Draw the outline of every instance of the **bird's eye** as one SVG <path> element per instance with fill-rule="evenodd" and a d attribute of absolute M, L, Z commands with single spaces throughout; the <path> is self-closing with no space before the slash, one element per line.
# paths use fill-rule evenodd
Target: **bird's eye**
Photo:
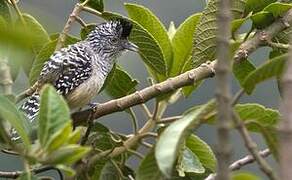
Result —
<path fill-rule="evenodd" d="M 114 38 L 110 41 L 114 44 L 116 44 L 118 41 L 118 39 L 116 38 Z"/>

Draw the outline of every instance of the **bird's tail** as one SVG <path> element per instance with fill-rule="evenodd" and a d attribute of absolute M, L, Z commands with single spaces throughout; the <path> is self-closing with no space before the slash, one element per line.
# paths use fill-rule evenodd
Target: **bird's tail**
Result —
<path fill-rule="evenodd" d="M 30 123 L 34 123 L 33 122 L 39 111 L 40 101 L 40 95 L 36 93 L 34 93 L 24 102 L 20 108 L 20 110 L 24 112 L 24 114 L 30 122 Z M 13 127 L 10 132 L 11 132 L 12 141 L 13 140 L 18 140 L 20 138 L 15 129 Z"/>

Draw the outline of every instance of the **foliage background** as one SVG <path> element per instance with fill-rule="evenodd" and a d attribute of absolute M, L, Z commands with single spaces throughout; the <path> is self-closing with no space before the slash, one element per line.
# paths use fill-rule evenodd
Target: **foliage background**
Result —
<path fill-rule="evenodd" d="M 126 15 L 123 5 L 124 2 L 131 2 L 143 5 L 155 13 L 167 28 L 171 20 L 177 27 L 190 15 L 200 11 L 205 7 L 205 0 L 182 0 L 178 1 L 172 0 L 160 0 L 158 1 L 152 0 L 124 1 L 118 0 L 107 0 L 105 3 L 105 9 L 120 13 Z M 23 12 L 28 12 L 38 19 L 50 34 L 61 31 L 69 15 L 77 1 L 67 0 L 51 0 L 47 1 L 41 0 L 22 0 L 19 5 Z M 215 88 L 214 83 L 214 79 L 208 79 L 200 88 L 187 99 L 181 100 L 168 108 L 166 115 L 176 115 L 180 114 L 185 110 L 194 105 L 203 103 L 213 97 Z M 259 103 L 267 107 L 278 107 L 278 101 L 279 97 L 277 87 L 270 81 L 258 85 L 252 96 L 245 96 L 240 100 L 243 102 L 250 102 Z M 140 81 L 140 88 L 148 86 L 147 75 L 146 70 L 139 59 L 138 55 L 132 53 L 128 53 L 119 59 L 119 64 L 125 69 L 134 77 Z M 121 112 L 100 118 L 100 121 L 104 124 L 116 131 L 124 133 L 131 133 L 131 128 L 128 114 Z M 21 164 L 15 157 L 0 154 L 0 170 L 13 170 L 22 169 Z M 216 134 L 215 127 L 205 125 L 200 128 L 196 134 L 204 140 L 211 146 L 215 144 L 216 138 Z M 244 154 L 248 154 L 243 145 L 243 143 L 236 132 L 233 132 L 232 139 L 234 147 L 233 160 L 238 159 Z M 251 56 L 255 65 L 260 64 L 268 58 L 262 55 L 267 54 L 268 48 L 262 48 Z M 27 80 L 20 74 L 15 84 L 16 93 L 21 92 L 26 87 L 28 87 Z M 89 17 L 81 15 L 87 23 L 98 23 L 102 21 L 101 19 Z M 260 176 L 263 177 L 260 171 L 258 171 L 255 164 L 243 167 L 245 169 L 250 170 Z M 95 101 L 104 102 L 110 98 L 103 92 Z M 78 35 L 80 28 L 78 23 L 72 27 L 71 34 Z M 137 113 L 138 119 L 141 120 L 145 119 L 139 108 L 133 108 Z M 261 150 L 262 139 L 258 136 L 253 134 L 254 139 L 259 145 Z M 234 80 L 232 89 L 234 93 L 238 90 L 238 83 Z M 135 167 L 138 163 L 137 159 L 132 158 L 129 163 Z M 153 107 L 153 103 L 149 102 L 150 107 Z M 246 27 L 251 24 L 247 23 Z M 144 122 L 139 123 L 144 125 Z"/>

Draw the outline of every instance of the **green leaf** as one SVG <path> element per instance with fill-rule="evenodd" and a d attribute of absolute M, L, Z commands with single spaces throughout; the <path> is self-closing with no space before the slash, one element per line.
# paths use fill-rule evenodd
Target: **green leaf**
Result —
<path fill-rule="evenodd" d="M 250 173 L 251 172 L 246 173 L 248 172 L 235 172 L 237 173 L 233 173 L 232 176 L 232 180 L 259 180 L 262 178 L 257 177 L 257 176 Z"/>
<path fill-rule="evenodd" d="M 97 161 L 95 165 L 89 170 L 88 171 L 88 175 L 89 175 L 91 179 L 99 179 L 101 175 L 101 173 L 104 167 L 108 161 L 107 159 L 99 159 L 101 160 Z"/>
<path fill-rule="evenodd" d="M 179 176 L 183 177 L 187 174 L 184 173 L 186 173 L 203 174 L 205 171 L 205 169 L 201 163 L 199 159 L 189 148 L 185 148 L 182 153 L 181 156 L 179 164 L 177 166 L 177 170 L 179 174 Z"/>
<path fill-rule="evenodd" d="M 140 5 L 128 3 L 125 3 L 125 7 L 129 15 L 129 17 L 138 23 L 148 31 L 158 42 L 160 47 L 161 47 L 163 54 L 164 60 L 167 66 L 166 69 L 170 68 L 172 61 L 172 48 L 171 43 L 166 30 L 165 28 L 158 18 L 147 8 Z"/>
<path fill-rule="evenodd" d="M 54 151 L 63 145 L 68 141 L 69 137 L 72 132 L 73 128 L 71 122 L 68 122 L 64 127 L 51 136 L 51 137 L 45 148 L 48 153 L 50 153 Z"/>
<path fill-rule="evenodd" d="M 113 164 L 115 162 L 108 162 L 103 168 L 100 174 L 100 175 L 99 179 L 102 180 L 119 180 L 121 179 L 118 169 L 117 171 L 117 167 Z"/>
<path fill-rule="evenodd" d="M 92 149 L 88 147 L 84 147 L 77 145 L 75 145 L 71 144 L 60 148 L 44 158 L 46 159 L 41 161 L 43 162 L 41 163 L 48 164 L 56 165 L 59 164 L 63 164 L 70 165 L 79 160 L 87 154 L 87 153 Z"/>
<path fill-rule="evenodd" d="M 170 70 L 170 74 L 171 76 L 175 76 L 181 73 L 184 65 L 189 58 L 191 54 L 193 42 L 193 35 L 197 24 L 201 16 L 201 14 L 194 14 L 185 20 L 178 28 L 172 39 L 173 53 L 173 62 Z"/>
<path fill-rule="evenodd" d="M 284 3 L 276 2 L 274 3 L 273 3 L 264 8 L 263 12 L 264 11 L 266 11 L 272 13 L 275 18 L 281 16 L 290 9 L 292 8 L 292 4 Z"/>
<path fill-rule="evenodd" d="M 245 89 L 246 93 L 251 94 L 257 84 L 266 80 L 273 77 L 281 75 L 286 61 L 287 55 L 282 55 L 269 60 L 265 63 L 250 73 L 249 74 L 246 78 L 243 83 L 244 91 Z"/>
<path fill-rule="evenodd" d="M 199 66 L 203 63 L 209 60 L 214 60 L 215 56 L 217 43 L 217 39 L 216 36 L 218 27 L 217 26 L 217 19 L 216 21 L 218 10 L 218 0 L 209 0 L 207 6 L 204 10 L 200 19 L 200 21 L 197 26 L 194 37 L 193 51 L 192 54 L 193 67 L 195 68 Z M 238 18 L 242 18 L 242 16 L 244 12 L 245 4 L 245 0 L 234 0 L 236 1 L 232 1 L 232 12 L 234 19 Z"/>
<path fill-rule="evenodd" d="M 249 18 L 250 18 L 251 14 L 247 15 L 246 17 L 238 19 L 233 20 L 231 23 L 231 28 L 232 28 L 231 30 L 233 37 L 235 33 Z"/>
<path fill-rule="evenodd" d="M 81 127 L 77 127 L 69 136 L 67 143 L 70 144 L 77 144 L 81 137 L 82 128 Z"/>
<path fill-rule="evenodd" d="M 33 85 L 37 80 L 43 67 L 45 62 L 49 60 L 50 56 L 54 53 L 57 42 L 57 40 L 55 40 L 48 43 L 42 48 L 37 56 L 36 55 L 35 61 L 34 61 L 29 75 L 29 79 L 30 85 Z"/>
<path fill-rule="evenodd" d="M 93 30 L 94 30 L 94 29 L 96 26 L 96 24 L 91 24 L 87 25 L 87 26 L 82 28 L 80 32 L 80 36 L 82 40 L 86 39 L 87 35 Z"/>
<path fill-rule="evenodd" d="M 242 61 L 238 63 L 237 62 L 233 63 L 233 72 L 237 80 L 241 86 L 242 88 L 244 81 L 249 74 L 257 68 L 248 60 L 243 60 L 245 61 Z"/>
<path fill-rule="evenodd" d="M 10 12 L 9 7 L 6 0 L 0 0 L 0 16 L 2 16 L 6 21 L 10 21 L 11 20 L 11 16 Z"/>
<path fill-rule="evenodd" d="M 110 12 L 104 12 L 102 16 L 106 19 L 114 19 L 121 18 L 126 19 L 132 23 L 133 24 L 133 28 L 129 38 L 131 42 L 135 43 L 139 48 L 139 53 L 142 58 L 143 62 L 147 65 L 150 70 L 150 75 L 152 70 L 152 72 L 157 72 L 161 76 L 166 74 L 167 72 L 166 62 L 165 62 L 163 53 L 161 48 L 157 40 L 143 27 L 136 22 L 118 14 L 117 14 Z"/>
<path fill-rule="evenodd" d="M 41 24 L 32 16 L 28 14 L 23 14 L 23 17 L 26 23 L 26 27 L 29 32 L 33 32 L 36 36 L 37 37 L 33 39 L 33 48 L 36 54 L 41 50 L 44 45 L 50 41 L 49 35 L 48 34 Z"/>
<path fill-rule="evenodd" d="M 117 66 L 110 81 L 111 82 L 108 82 L 105 88 L 106 91 L 111 97 L 116 98 L 122 97 L 127 95 L 136 91 L 136 89 L 135 89 L 138 83 L 138 81 L 134 79 L 125 71 L 120 68 L 122 67 Z"/>
<path fill-rule="evenodd" d="M 250 12 L 254 12 L 254 13 L 258 12 L 262 10 L 267 6 L 272 3 L 278 1 L 276 0 L 247 0 L 246 3 L 246 8 L 245 10 L 247 14 Z"/>
<path fill-rule="evenodd" d="M 18 134 L 21 138 L 24 144 L 27 149 L 30 149 L 30 145 L 31 145 L 29 137 L 29 133 L 31 132 L 29 121 L 28 121 L 24 118 L 23 114 L 20 113 L 15 105 L 9 100 L 5 97 L 1 95 L 0 96 L 0 115 L 2 119 L 8 121 L 17 132 Z"/>
<path fill-rule="evenodd" d="M 197 156 L 204 167 L 212 171 L 213 172 L 215 172 L 216 168 L 216 158 L 212 150 L 209 146 L 208 144 L 207 144 L 197 136 L 192 134 L 192 135 L 187 138 L 186 142 L 186 146 Z"/>
<path fill-rule="evenodd" d="M 70 112 L 68 107 L 63 97 L 58 94 L 53 87 L 48 85 L 49 86 L 44 87 L 41 94 L 40 111 L 39 113 L 38 138 L 42 147 L 46 147 L 48 143 L 52 139 L 54 134 L 65 127 L 70 122 Z"/>
<path fill-rule="evenodd" d="M 103 12 L 104 10 L 104 4 L 103 0 L 90 0 L 86 5 L 100 12 Z M 80 0 L 80 2 L 84 2 L 86 0 Z"/>
<path fill-rule="evenodd" d="M 274 22 L 275 18 L 274 18 L 272 13 L 265 11 L 261 11 L 257 13 L 252 15 L 251 18 L 251 19 L 253 23 L 253 28 L 262 29 L 268 26 L 272 23 Z"/>
<path fill-rule="evenodd" d="M 203 116 L 207 114 L 215 108 L 215 101 L 212 100 L 206 104 L 194 110 L 190 110 L 184 113 L 183 117 L 170 125 L 164 130 L 160 136 L 159 140 L 157 142 L 155 150 L 155 155 L 159 168 L 164 175 L 168 177 L 171 177 L 172 170 L 175 162 L 177 158 L 180 147 L 185 138 L 189 136 L 192 130 L 200 125 Z"/>
<path fill-rule="evenodd" d="M 151 150 L 141 162 L 138 169 L 137 174 L 137 180 L 159 180 L 163 179 L 163 176 L 158 167 L 156 161 L 153 150 Z"/>

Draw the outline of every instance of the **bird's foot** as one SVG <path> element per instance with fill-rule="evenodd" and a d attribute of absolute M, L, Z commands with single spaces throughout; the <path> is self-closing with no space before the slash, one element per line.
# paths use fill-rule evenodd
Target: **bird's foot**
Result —
<path fill-rule="evenodd" d="M 92 111 L 97 111 L 95 110 L 99 107 L 100 103 L 92 102 L 93 103 L 89 103 L 88 106 L 92 109 L 94 110 Z"/>

